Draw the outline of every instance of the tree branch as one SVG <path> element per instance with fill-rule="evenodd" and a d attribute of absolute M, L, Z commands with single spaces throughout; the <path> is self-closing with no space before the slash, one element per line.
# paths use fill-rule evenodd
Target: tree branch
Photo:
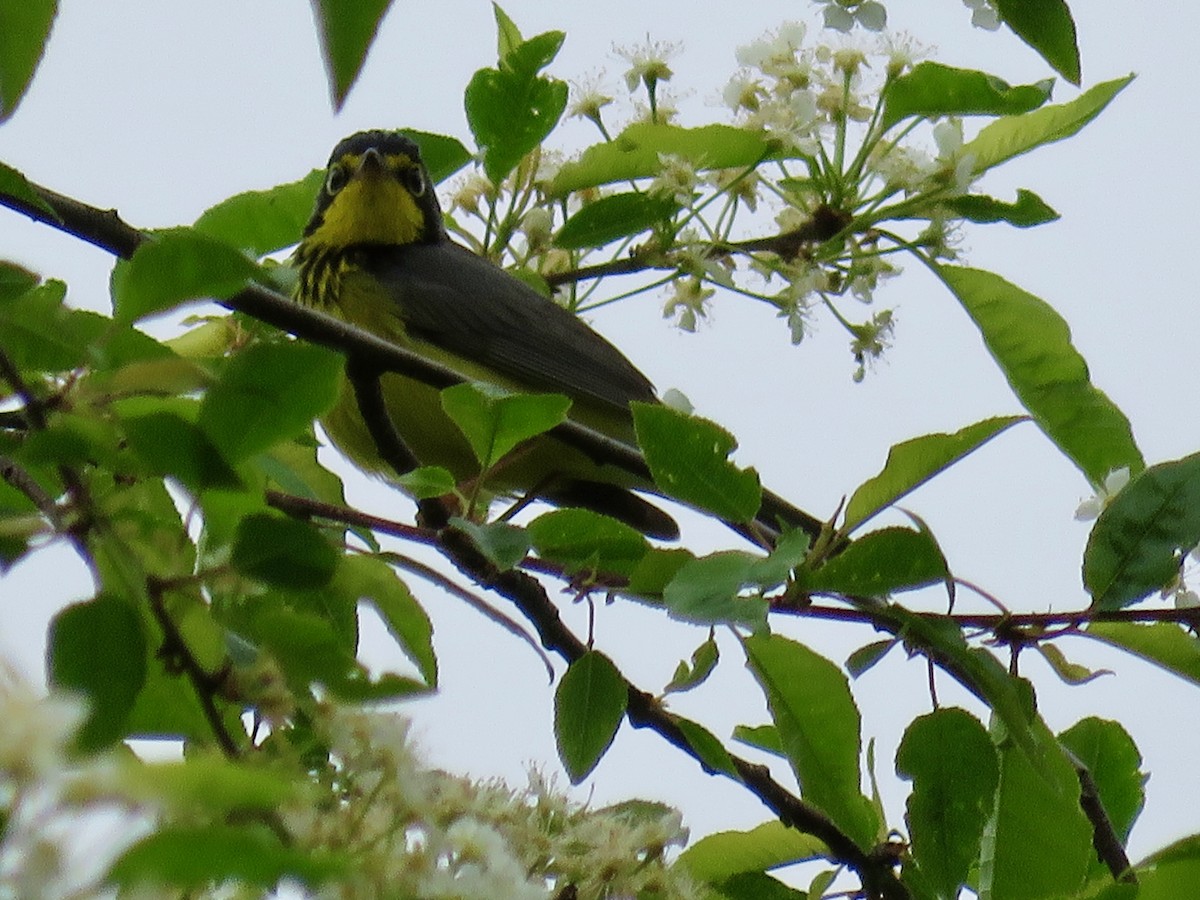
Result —
<path fill-rule="evenodd" d="M 741 783 L 788 826 L 813 835 L 825 843 L 833 860 L 844 863 L 858 873 L 866 896 L 880 900 L 907 900 L 909 893 L 898 879 L 890 862 L 883 862 L 859 847 L 822 812 L 793 794 L 773 779 L 767 768 L 730 754 Z M 511 600 L 535 628 L 544 647 L 571 663 L 587 652 L 588 646 L 570 631 L 562 621 L 558 610 L 539 582 L 530 575 L 515 569 L 500 571 L 476 548 L 467 534 L 448 528 L 441 536 L 440 544 L 449 559 L 466 575 L 483 587 L 497 592 Z M 723 774 L 712 770 L 688 742 L 675 719 L 649 694 L 625 680 L 628 696 L 627 716 L 632 726 L 648 728 L 695 760 L 708 774 Z"/>

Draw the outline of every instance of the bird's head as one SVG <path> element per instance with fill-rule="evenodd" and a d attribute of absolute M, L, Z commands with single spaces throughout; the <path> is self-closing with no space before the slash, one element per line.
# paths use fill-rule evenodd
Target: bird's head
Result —
<path fill-rule="evenodd" d="M 444 227 L 435 192 L 416 143 L 399 132 L 374 130 L 356 133 L 342 141 L 333 149 L 313 215 L 304 233 L 304 245 L 339 248 L 365 244 L 396 245 L 444 238 Z"/>

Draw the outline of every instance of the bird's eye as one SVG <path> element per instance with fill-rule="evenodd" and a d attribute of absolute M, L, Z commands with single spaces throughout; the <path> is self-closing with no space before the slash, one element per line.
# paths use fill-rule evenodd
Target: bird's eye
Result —
<path fill-rule="evenodd" d="M 328 194 L 332 196 L 339 192 L 344 186 L 347 180 L 346 169 L 339 165 L 330 166 L 325 183 L 325 189 Z"/>
<path fill-rule="evenodd" d="M 427 184 L 424 172 L 419 166 L 414 166 L 404 171 L 401 175 L 404 183 L 410 192 L 415 197 L 420 197 L 424 194 Z"/>

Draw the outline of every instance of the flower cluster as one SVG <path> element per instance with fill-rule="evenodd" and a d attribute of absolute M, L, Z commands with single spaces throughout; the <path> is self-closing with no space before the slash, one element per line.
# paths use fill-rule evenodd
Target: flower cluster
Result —
<path fill-rule="evenodd" d="M 804 23 L 787 23 L 736 50 L 737 68 L 719 96 L 733 127 L 755 136 L 764 150 L 760 160 L 727 169 L 713 164 L 706 151 L 682 144 L 680 152 L 658 152 L 658 171 L 558 196 L 551 187 L 560 162 L 541 149 L 497 187 L 468 176 L 453 197 L 452 209 L 474 219 L 471 229 L 451 220 L 450 227 L 483 254 L 567 286 L 562 301 L 579 313 L 649 289 L 662 289 L 664 316 L 692 332 L 710 315 L 717 288 L 764 303 L 785 320 L 792 343 L 799 343 L 826 314 L 848 333 L 858 381 L 889 346 L 895 311 L 857 307 L 874 304 L 881 282 L 899 273 L 897 254 L 913 251 L 932 261 L 954 258 L 956 216 L 951 201 L 970 191 L 978 174 L 960 120 L 949 118 L 894 127 L 883 114 L 889 84 L 909 72 L 922 52 L 904 37 L 879 37 L 871 50 L 850 43 L 813 41 Z M 663 202 L 664 218 L 614 246 L 567 249 L 555 244 L 559 227 L 597 199 L 632 192 Z M 643 46 L 616 51 L 628 64 L 622 80 L 635 101 L 644 96 L 650 113 L 633 112 L 626 125 L 670 122 L 675 114 L 661 94 L 663 85 L 675 77 L 671 62 L 679 47 L 648 39 Z M 616 140 L 609 117 L 620 93 L 593 77 L 577 84 L 567 114 L 594 124 L 606 143 Z M 827 26 L 845 31 L 855 24 L 876 32 L 886 24 L 886 10 L 874 0 L 821 0 Z M 670 273 L 615 297 L 603 297 L 595 269 L 630 270 L 619 257 L 633 254 L 644 264 L 632 269 Z M 590 268 L 587 277 L 576 280 L 572 274 Z M 593 255 L 604 255 L 607 261 L 596 267 Z"/>
<path fill-rule="evenodd" d="M 0 786 L 0 897 L 71 897 L 96 896 L 107 866 L 126 845 L 149 831 L 149 819 L 138 803 L 122 795 L 115 776 L 117 762 L 108 755 L 90 759 L 73 759 L 71 745 L 86 716 L 86 705 L 78 698 L 58 691 L 44 696 L 5 667 L 0 672 Z"/>
<path fill-rule="evenodd" d="M 336 850 L 355 859 L 354 872 L 317 895 L 322 897 L 395 896 L 473 900 L 502 897 L 517 900 L 545 900 L 572 886 L 576 897 L 586 900 L 614 897 L 653 896 L 685 900 L 702 895 L 687 877 L 666 865 L 665 851 L 687 840 L 678 812 L 651 803 L 593 810 L 572 802 L 537 773 L 531 774 L 528 787 L 516 791 L 498 782 L 476 782 L 424 767 L 410 745 L 405 720 L 392 714 L 339 710 L 333 713 L 327 730 L 336 765 L 329 804 L 298 806 L 288 811 L 285 822 L 301 847 Z"/>

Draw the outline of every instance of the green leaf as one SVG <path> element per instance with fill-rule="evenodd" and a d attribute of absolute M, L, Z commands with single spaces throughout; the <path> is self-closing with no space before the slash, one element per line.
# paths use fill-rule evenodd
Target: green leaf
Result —
<path fill-rule="evenodd" d="M 1014 157 L 1043 145 L 1071 137 L 1098 115 L 1118 93 L 1130 83 L 1134 76 L 1130 76 L 1098 84 L 1068 103 L 1051 106 L 1020 115 L 1002 118 L 983 128 L 976 137 L 962 148 L 962 155 L 974 158 L 974 173 L 980 174 Z"/>
<path fill-rule="evenodd" d="M 662 169 L 661 155 L 678 156 L 699 170 L 751 167 L 764 160 L 778 155 L 778 149 L 769 139 L 742 128 L 716 124 L 692 128 L 661 124 L 637 123 L 626 128 L 611 141 L 590 146 L 577 161 L 564 164 L 551 182 L 549 192 L 556 196 L 564 196 L 572 192 L 613 183 L 655 177 Z"/>
<path fill-rule="evenodd" d="M 705 625 L 725 624 L 738 625 L 757 631 L 765 630 L 768 605 L 758 590 L 752 596 L 742 596 L 741 592 L 749 588 L 756 589 L 760 587 L 756 579 L 757 567 L 763 560 L 750 554 L 737 551 L 724 551 L 684 562 L 663 591 L 663 601 L 673 619 Z"/>
<path fill-rule="evenodd" d="M 631 407 L 638 441 L 655 482 L 667 495 L 732 522 L 742 523 L 751 521 L 761 505 L 762 491 L 756 470 L 738 468 L 726 459 L 736 447 L 736 440 L 729 432 L 712 422 L 682 413 L 664 405 L 633 403 Z"/>
<path fill-rule="evenodd" d="M 724 900 L 807 900 L 811 897 L 817 897 L 822 895 L 813 891 L 805 892 L 788 886 L 774 877 L 764 872 L 748 872 L 736 875 L 711 886 L 717 898 Z"/>
<path fill-rule="evenodd" d="M 1042 300 L 988 271 L 956 266 L 940 266 L 935 269 L 977 325 L 988 348 L 1020 400 L 1046 435 L 1074 462 L 1093 484 L 1101 484 L 1110 471 L 1126 466 L 1136 473 L 1145 466 L 1135 442 L 1127 419 L 1104 393 L 1091 384 L 1087 364 L 1071 343 L 1069 327 L 1059 314 Z"/>
<path fill-rule="evenodd" d="M 1200 543 L 1200 453 L 1179 460 L 1156 465 L 1137 475 L 1111 499 L 1098 518 L 1089 537 L 1083 560 L 1083 581 L 1092 596 L 1093 607 L 1100 609 L 1119 609 L 1171 584 L 1178 577 L 1181 556 Z"/>
<path fill-rule="evenodd" d="M 458 139 L 454 137 L 407 128 L 401 132 L 417 144 L 424 164 L 434 184 L 440 183 L 461 169 L 473 159 L 472 155 Z"/>
<path fill-rule="evenodd" d="M 467 86 L 465 100 L 468 123 L 479 147 L 483 149 L 483 166 L 488 178 L 495 184 L 500 184 L 525 156 L 542 142 L 556 126 L 566 106 L 568 89 L 564 82 L 540 76 L 536 73 L 554 58 L 565 36 L 560 32 L 548 32 L 526 41 L 502 57 L 498 69 L 485 68 L 477 71 Z"/>
<path fill-rule="evenodd" d="M 390 0 L 319 0 L 313 5 L 334 109 L 340 110 L 348 93 L 359 75 L 382 18 L 390 6 Z"/>
<path fill-rule="evenodd" d="M 991 813 L 999 776 L 998 754 L 984 726 L 962 709 L 941 709 L 915 719 L 906 730 L 896 755 L 896 774 L 914 783 L 906 813 L 913 858 L 925 880 L 936 888 L 938 897 L 957 898 L 979 851 L 981 835 Z"/>
<path fill-rule="evenodd" d="M 612 742 L 625 712 L 628 699 L 628 687 L 613 663 L 598 651 L 589 651 L 572 663 L 560 681 L 555 696 L 555 714 L 554 729 L 559 754 L 572 784 L 580 784 L 595 767 Z"/>
<path fill-rule="evenodd" d="M 783 759 L 788 759 L 777 727 L 773 725 L 749 726 L 740 725 L 735 727 L 733 737 L 742 743 Z"/>
<path fill-rule="evenodd" d="M 497 3 L 493 2 L 493 12 L 497 27 L 497 58 L 502 60 L 517 48 L 524 40 L 516 24 Z"/>
<path fill-rule="evenodd" d="M 1032 227 L 1054 221 L 1061 217 L 1034 192 L 1018 188 L 1016 202 L 1006 203 L 992 197 L 978 194 L 967 194 L 946 199 L 941 205 L 950 210 L 953 215 L 972 222 L 985 224 L 1004 222 L 1020 228 Z"/>
<path fill-rule="evenodd" d="M 718 645 L 711 634 L 692 654 L 690 661 L 682 661 L 678 663 L 671 681 L 664 687 L 664 693 L 684 692 L 693 689 L 704 682 L 715 668 L 720 656 Z"/>
<path fill-rule="evenodd" d="M 705 770 L 711 774 L 721 773 L 740 781 L 740 775 L 730 755 L 718 738 L 698 723 L 676 715 L 673 720 L 689 745 L 695 752 Z"/>
<path fill-rule="evenodd" d="M 165 311 L 187 302 L 205 298 L 226 299 L 263 274 L 258 266 L 234 246 L 193 229 L 179 228 L 159 233 L 139 246 L 127 265 L 123 279 L 114 280 L 114 307 L 117 320 L 128 322 Z"/>
<path fill-rule="evenodd" d="M 879 822 L 870 801 L 862 794 L 860 784 L 860 717 L 845 676 L 837 666 L 800 643 L 775 635 L 744 638 L 748 665 L 761 686 L 804 798 L 824 811 L 861 848 L 871 848 L 879 837 Z"/>
<path fill-rule="evenodd" d="M 834 593 L 863 597 L 882 597 L 894 592 L 913 589 L 946 580 L 948 573 L 945 560 L 938 545 L 927 532 L 903 527 L 890 527 L 863 535 L 815 570 L 797 570 L 797 583 L 806 591 Z"/>
<path fill-rule="evenodd" d="M 1000 741 L 1000 781 L 995 807 L 981 844 L 979 872 L 979 895 L 995 898 L 1044 898 L 1073 897 L 1083 884 L 1093 857 L 1092 828 L 1079 806 L 1080 788 L 1076 771 L 1042 721 L 1036 720 L 1033 724 L 1042 744 L 1049 750 L 1036 765 L 1012 741 Z"/>
<path fill-rule="evenodd" d="M 272 253 L 297 242 L 312 213 L 316 197 L 325 177 L 324 169 L 316 169 L 302 179 L 264 190 L 248 191 L 229 198 L 207 209 L 196 221 L 194 227 L 196 231 L 248 252 L 257 257 Z"/>
<path fill-rule="evenodd" d="M 629 593 L 646 599 L 661 598 L 666 587 L 685 563 L 695 557 L 687 550 L 680 548 L 664 548 L 652 547 L 630 574 L 627 589 Z"/>
<path fill-rule="evenodd" d="M 58 7 L 56 0 L 0 0 L 0 104 L 0 123 L 9 118 L 14 112 L 26 91 L 41 59 Z"/>
<path fill-rule="evenodd" d="M 852 677 L 857 678 L 864 674 L 876 664 L 884 658 L 897 643 L 895 638 L 870 643 L 853 651 L 847 659 L 845 667 Z"/>
<path fill-rule="evenodd" d="M 545 513 L 528 524 L 528 534 L 534 548 L 540 557 L 561 564 L 569 575 L 584 572 L 598 572 L 626 575 L 633 570 L 650 548 L 648 541 L 635 529 L 610 517 L 584 509 L 562 509 Z"/>
<path fill-rule="evenodd" d="M 181 483 L 195 493 L 210 487 L 239 488 L 243 483 L 207 435 L 193 421 L 171 408 L 178 403 L 140 403 L 120 405 L 125 435 L 131 448 L 154 475 L 177 477 Z M 134 413 L 139 408 L 144 411 Z"/>
<path fill-rule="evenodd" d="M 0 162 L 0 194 L 4 194 L 23 202 L 51 216 L 54 221 L 61 221 L 56 211 L 37 192 L 21 172 Z M 4 38 L 3 30 L 0 30 L 0 54 L 2 54 Z M 0 55 L 0 71 L 4 65 L 4 58 Z M 0 98 L 0 111 L 5 107 L 1 98 Z M 5 4 L 5 0 L 0 0 L 0 10 Z M 3 85 L 0 81 L 0 94 L 3 94 Z M 5 263 L 6 268 L 18 268 Z M 0 12 L 0 21 L 4 13 Z M 0 122 L 4 119 L 0 114 Z"/>
<path fill-rule="evenodd" d="M 771 820 L 748 831 L 730 831 L 714 833 L 697 841 L 681 853 L 675 865 L 683 869 L 694 879 L 704 884 L 719 884 L 739 874 L 756 873 L 802 861 L 826 857 L 829 852 L 823 842 L 775 820 Z"/>
<path fill-rule="evenodd" d="M 119 857 L 108 872 L 107 882 L 130 889 L 139 884 L 172 885 L 179 888 L 201 888 L 210 884 L 234 881 L 270 889 L 282 878 L 293 878 L 312 888 L 345 872 L 349 869 L 348 862 L 337 857 L 307 852 L 283 845 L 266 827 L 217 825 L 163 827 L 134 844 Z"/>
<path fill-rule="evenodd" d="M 121 785 L 127 796 L 150 803 L 165 804 L 185 815 L 194 816 L 200 811 L 221 815 L 244 813 L 250 810 L 274 811 L 282 804 L 294 798 L 299 786 L 279 772 L 274 772 L 260 765 L 204 754 L 194 754 L 179 762 L 144 763 L 140 761 L 127 760 L 118 771 Z"/>
<path fill-rule="evenodd" d="M 125 736 L 128 718 L 146 677 L 147 653 L 141 621 L 136 611 L 124 600 L 102 594 L 93 600 L 68 606 L 54 617 L 49 628 L 48 666 L 50 683 L 57 687 L 82 694 L 89 702 L 88 716 L 76 736 L 76 745 L 85 752 L 103 749 Z"/>
<path fill-rule="evenodd" d="M 1200 686 L 1200 640 L 1184 627 L 1174 623 L 1162 622 L 1147 624 L 1096 621 L 1087 624 L 1087 634 L 1104 642 L 1127 651 L 1195 684 Z"/>
<path fill-rule="evenodd" d="M 979 71 L 956 68 L 929 61 L 918 64 L 905 74 L 892 81 L 886 92 L 883 124 L 886 129 L 908 117 L 938 118 L 945 116 L 972 115 L 1004 116 L 1025 113 L 1037 108 L 1049 99 L 1053 85 L 1052 79 L 1035 84 L 1013 87 L 998 77 Z"/>
<path fill-rule="evenodd" d="M 1111 670 L 1105 669 L 1093 670 L 1081 664 L 1071 662 L 1057 645 L 1046 642 L 1038 642 L 1035 646 L 1039 653 L 1059 678 L 1066 683 L 1072 685 L 1080 685 L 1085 684 L 1105 674 L 1114 674 Z"/>
<path fill-rule="evenodd" d="M 1081 66 L 1074 21 L 1065 0 L 1039 0 L 1031 3 L 1026 0 L 996 0 L 995 6 L 1002 19 L 1019 37 L 1040 54 L 1050 66 L 1072 83 L 1078 85 L 1081 79 Z"/>
<path fill-rule="evenodd" d="M 5 304 L 20 297 L 37 286 L 41 281 L 40 276 L 12 262 L 0 260 L 0 308 Z"/>
<path fill-rule="evenodd" d="M 239 525 L 233 546 L 230 562 L 235 569 L 246 576 L 280 587 L 301 589 L 322 587 L 332 579 L 339 558 L 338 554 L 318 529 L 304 521 L 268 514 L 254 514 L 244 518 Z"/>
<path fill-rule="evenodd" d="M 568 249 L 597 248 L 616 240 L 639 234 L 670 218 L 679 207 L 673 198 L 634 192 L 626 192 L 602 197 L 584 206 L 566 221 L 554 239 L 555 246 Z"/>
<path fill-rule="evenodd" d="M 530 541 L 525 529 L 503 522 L 479 524 L 455 516 L 451 521 L 455 527 L 471 536 L 476 546 L 498 570 L 505 571 L 511 569 L 524 560 L 530 549 Z"/>
<path fill-rule="evenodd" d="M 457 483 L 452 473 L 447 469 L 436 466 L 421 466 L 394 479 L 413 499 L 420 500 L 454 493 L 457 487 Z"/>
<path fill-rule="evenodd" d="M 466 382 L 443 390 L 441 394 L 442 407 L 466 437 L 474 454 L 485 471 L 524 441 L 541 434 L 566 420 L 570 399 L 560 394 L 518 394 L 490 384 Z"/>
<path fill-rule="evenodd" d="M 374 608 L 386 626 L 389 633 L 403 652 L 416 666 L 426 684 L 431 688 L 436 687 L 438 678 L 437 662 L 432 643 L 433 627 L 427 614 L 414 597 L 406 584 L 391 567 L 378 557 L 360 554 L 341 557 L 335 578 L 336 587 Z"/>
<path fill-rule="evenodd" d="M 1120 723 L 1088 716 L 1058 736 L 1061 742 L 1090 773 L 1103 807 L 1119 839 L 1125 843 L 1145 802 L 1145 784 L 1149 776 L 1141 770 L 1142 758 L 1132 738 Z M 1107 868 L 1097 859 L 1092 859 L 1091 874 L 1096 877 L 1107 873 Z"/>
<path fill-rule="evenodd" d="M 77 367 L 86 361 L 92 341 L 97 340 L 106 320 L 99 316 L 68 309 L 61 304 L 67 291 L 64 283 L 52 279 L 0 304 L 0 346 L 18 369 L 39 372 L 61 371 Z"/>
<path fill-rule="evenodd" d="M 1183 838 L 1150 855 L 1135 867 L 1138 880 L 1135 892 L 1122 894 L 1108 891 L 1099 895 L 1098 900 L 1178 900 L 1192 896 L 1195 884 L 1200 883 L 1200 835 L 1194 834 Z"/>
<path fill-rule="evenodd" d="M 201 404 L 198 423 L 229 462 L 236 464 L 306 430 L 313 421 L 333 406 L 341 380 L 342 361 L 339 355 L 318 347 L 293 342 L 287 344 L 253 345 L 230 360 L 217 384 L 210 388 Z"/>

